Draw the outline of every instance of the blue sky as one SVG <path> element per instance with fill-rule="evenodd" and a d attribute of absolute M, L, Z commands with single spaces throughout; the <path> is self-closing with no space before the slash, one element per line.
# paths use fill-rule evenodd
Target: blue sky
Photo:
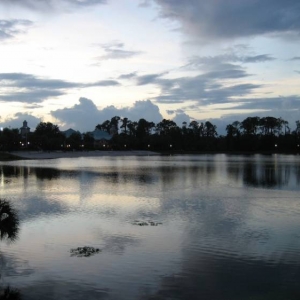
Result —
<path fill-rule="evenodd" d="M 295 120 L 299 120 L 300 87 L 299 83 L 300 69 L 300 2 L 296 0 L 246 0 L 207 0 L 150 0 L 146 1 L 116 0 L 1 0 L 0 5 L 0 99 L 1 111 L 0 126 L 20 127 L 25 118 L 33 129 L 39 121 L 50 121 L 59 125 L 61 129 L 73 128 L 83 131 L 93 130 L 96 125 L 116 115 L 134 120 L 142 117 L 150 121 L 158 122 L 163 118 L 174 119 L 180 127 L 182 122 L 211 120 L 223 134 L 226 125 L 236 120 L 242 120 L 248 116 L 274 116 L 289 120 L 291 129 L 295 127 Z"/>

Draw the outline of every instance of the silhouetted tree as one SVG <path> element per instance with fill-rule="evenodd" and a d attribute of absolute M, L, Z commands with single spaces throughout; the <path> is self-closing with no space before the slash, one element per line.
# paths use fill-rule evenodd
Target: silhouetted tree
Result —
<path fill-rule="evenodd" d="M 114 129 L 115 132 L 113 132 L 117 134 L 118 132 L 119 126 L 118 126 L 120 118 L 119 116 L 114 116 L 116 117 L 111 118 L 110 125 L 110 130 Z"/>
<path fill-rule="evenodd" d="M 96 125 L 96 127 L 95 128 L 100 130 L 105 131 L 108 133 L 110 132 L 110 122 L 111 121 L 107 120 L 105 121 L 101 124 Z"/>
<path fill-rule="evenodd" d="M 204 135 L 207 137 L 215 137 L 217 136 L 217 132 L 216 130 L 217 128 L 215 124 L 214 126 L 211 122 L 207 121 L 206 121 L 204 125 Z"/>
<path fill-rule="evenodd" d="M 128 120 L 129 122 L 128 118 L 124 117 L 125 118 L 121 119 L 122 125 L 119 127 L 123 129 L 122 131 L 126 136 L 127 134 Z"/>
<path fill-rule="evenodd" d="M 127 126 L 129 131 L 129 135 L 134 136 L 136 136 L 137 129 L 138 123 L 136 121 L 132 122 L 133 121 L 128 121 L 128 125 Z"/>
<path fill-rule="evenodd" d="M 243 130 L 243 133 L 247 135 L 255 135 L 257 132 L 258 128 L 260 124 L 260 118 L 258 117 L 249 117 L 242 121 L 240 126 Z"/>
<path fill-rule="evenodd" d="M 79 149 L 82 144 L 82 137 L 80 133 L 79 132 L 75 132 L 73 133 L 66 139 L 66 143 L 69 144 L 71 149 Z"/>
<path fill-rule="evenodd" d="M 168 135 L 170 133 L 171 129 L 177 127 L 177 125 L 174 121 L 165 119 L 162 120 L 162 121 L 156 124 L 156 126 L 155 130 L 158 134 L 163 135 Z"/>
<path fill-rule="evenodd" d="M 260 126 L 264 135 L 275 135 L 275 134 L 280 132 L 282 127 L 282 124 L 281 119 L 279 119 L 272 117 L 263 117 L 265 118 L 261 118 L 259 121 Z"/>
<path fill-rule="evenodd" d="M 36 146 L 40 148 L 49 150 L 60 149 L 62 144 L 63 144 L 65 137 L 60 131 L 58 126 L 49 122 L 40 122 L 37 126 L 33 134 L 33 140 Z"/>
<path fill-rule="evenodd" d="M 17 129 L 4 128 L 1 132 L 0 130 L 0 151 L 2 150 L 7 151 L 18 150 L 20 147 L 21 149 L 21 137 L 19 133 L 19 130 Z"/>

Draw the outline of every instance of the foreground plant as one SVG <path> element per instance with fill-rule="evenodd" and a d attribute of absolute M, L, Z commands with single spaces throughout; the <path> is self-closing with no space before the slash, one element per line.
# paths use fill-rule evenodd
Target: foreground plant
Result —
<path fill-rule="evenodd" d="M 0 240 L 4 240 L 6 239 L 12 241 L 16 240 L 17 238 L 18 233 L 19 229 L 19 220 L 17 214 L 15 210 L 7 200 L 1 199 L 0 200 Z"/>

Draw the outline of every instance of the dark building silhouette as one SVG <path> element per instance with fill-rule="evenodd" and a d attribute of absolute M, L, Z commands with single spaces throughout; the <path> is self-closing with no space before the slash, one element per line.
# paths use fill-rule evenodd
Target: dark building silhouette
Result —
<path fill-rule="evenodd" d="M 29 134 L 30 133 L 30 129 L 27 124 L 27 122 L 28 121 L 24 120 L 23 125 L 20 129 L 20 133 L 22 137 L 26 137 L 28 133 Z"/>

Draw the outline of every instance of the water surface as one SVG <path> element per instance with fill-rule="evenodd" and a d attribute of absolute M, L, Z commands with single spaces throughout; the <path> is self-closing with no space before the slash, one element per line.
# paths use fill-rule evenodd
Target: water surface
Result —
<path fill-rule="evenodd" d="M 20 220 L 20 232 L 15 243 L 0 242 L 1 283 L 19 289 L 23 299 L 222 299 L 300 299 L 300 198 L 300 156 L 273 155 L 269 156 L 256 155 L 250 156 L 201 155 L 193 156 L 105 157 L 4 162 L 0 163 L 0 197 L 9 200 L 16 209 Z M 70 251 L 86 245 L 101 250 L 87 257 L 72 256 Z"/>

